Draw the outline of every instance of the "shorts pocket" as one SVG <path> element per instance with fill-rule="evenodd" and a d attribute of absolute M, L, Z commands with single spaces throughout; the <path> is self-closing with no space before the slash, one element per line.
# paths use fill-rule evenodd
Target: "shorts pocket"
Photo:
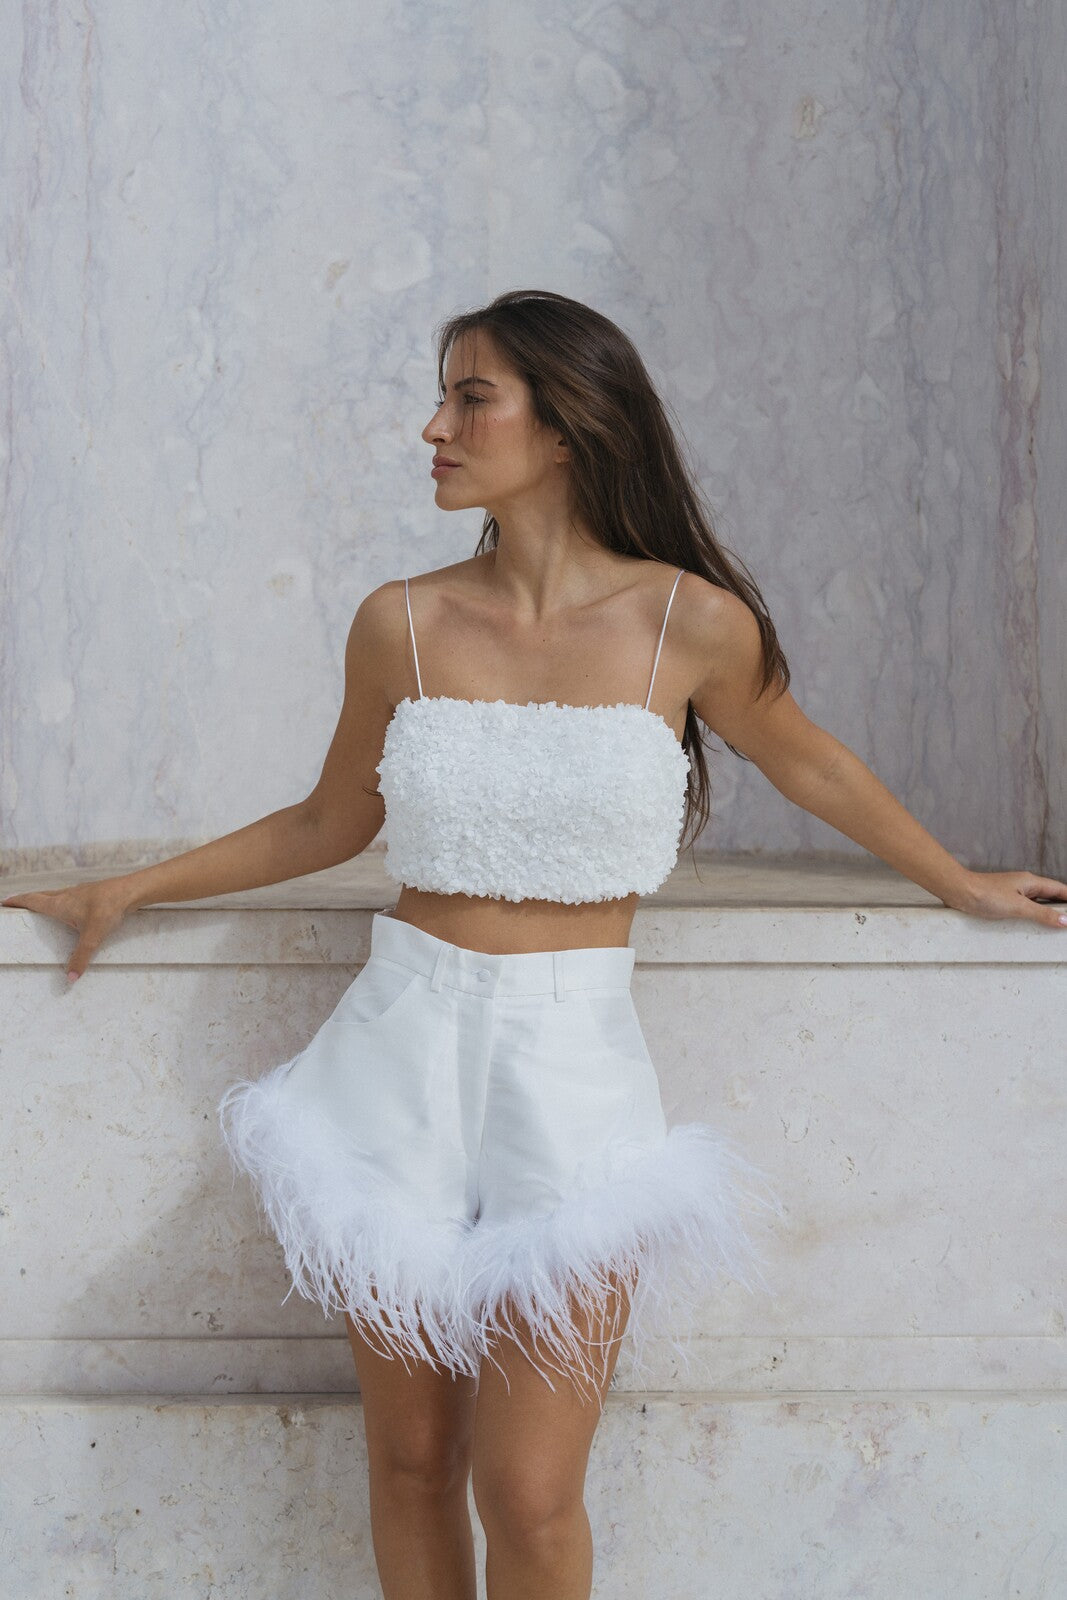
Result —
<path fill-rule="evenodd" d="M 371 955 L 340 1001 L 335 1015 L 340 1023 L 357 1026 L 383 1022 L 399 1010 L 409 993 L 422 980 L 422 974 L 382 957 Z"/>
<path fill-rule="evenodd" d="M 601 1048 L 618 1058 L 630 1060 L 646 1066 L 652 1065 L 644 1033 L 629 990 L 624 988 L 614 991 L 574 991 L 569 995 L 567 1004 L 576 1006 L 590 1037 L 598 1040 Z M 565 1013 L 568 1006 L 561 1006 L 560 1011 Z"/>

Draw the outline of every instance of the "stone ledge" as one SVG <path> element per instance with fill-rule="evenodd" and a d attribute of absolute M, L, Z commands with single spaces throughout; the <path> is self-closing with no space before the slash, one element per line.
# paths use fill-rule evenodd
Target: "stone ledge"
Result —
<path fill-rule="evenodd" d="M 631 938 L 638 966 L 767 965 L 1060 965 L 1067 961 L 1067 931 L 1018 921 L 986 922 L 943 907 L 845 909 L 759 906 L 665 908 L 651 905 L 637 909 Z M 131 914 L 94 957 L 93 968 L 220 966 L 358 966 L 369 957 L 372 909 L 331 910 L 230 908 L 219 907 L 150 907 Z M 54 921 L 22 908 L 6 907 L 0 917 L 0 965 L 19 967 L 61 967 L 73 946 L 73 933 Z"/>
<path fill-rule="evenodd" d="M 882 1405 L 904 1408 L 910 1402 L 962 1402 L 969 1405 L 1015 1403 L 1032 1410 L 1067 1402 L 1067 1391 L 1006 1388 L 974 1390 L 947 1386 L 936 1388 L 883 1389 L 776 1390 L 764 1393 L 715 1389 L 679 1392 L 671 1389 L 630 1392 L 613 1386 L 605 1407 L 643 1415 L 655 1411 L 689 1411 L 704 1407 L 804 1407 L 824 1411 L 836 1405 L 860 1407 Z M 196 1391 L 149 1394 L 131 1390 L 102 1394 L 53 1393 L 46 1390 L 10 1394 L 0 1391 L 0 1414 L 26 1410 L 97 1412 L 120 1408 L 154 1414 L 170 1409 L 203 1409 L 210 1414 L 243 1407 L 288 1411 L 337 1409 L 345 1413 L 361 1403 L 359 1391 L 280 1389 L 223 1393 Z M 1059 1412 L 1049 1411 L 1048 1415 L 1060 1426 Z"/>
<path fill-rule="evenodd" d="M 627 1346 L 621 1352 L 615 1392 L 641 1398 L 658 1391 L 686 1398 L 707 1393 L 760 1397 L 782 1394 L 951 1392 L 956 1393 L 1067 1393 L 1067 1342 L 1062 1336 L 1022 1335 L 861 1336 L 837 1335 L 698 1337 L 691 1340 L 688 1373 L 668 1346 L 648 1346 L 645 1387 L 634 1384 Z M 0 1393 L 10 1398 L 28 1393 L 104 1397 L 115 1393 L 228 1395 L 288 1392 L 295 1386 L 308 1386 L 316 1393 L 340 1395 L 359 1392 L 347 1338 L 342 1334 L 310 1338 L 214 1339 L 180 1338 L 0 1339 Z"/>
<path fill-rule="evenodd" d="M 686 851 L 660 891 L 639 901 L 631 938 L 639 965 L 803 965 L 992 964 L 1055 965 L 1067 960 L 1067 931 L 1020 921 L 987 922 L 945 907 L 940 900 L 870 856 L 844 861 L 723 857 Z M 373 849 L 330 870 L 209 900 L 157 904 L 132 914 L 96 955 L 93 967 L 268 966 L 358 966 L 369 956 L 371 915 L 395 904 L 399 888 L 384 874 L 381 850 Z M 0 908 L 0 966 L 62 966 L 72 946 L 72 934 L 50 919 L 19 908 Z M 46 871 L 3 877 L 1 897 L 107 877 L 123 869 L 99 867 L 89 872 Z"/>

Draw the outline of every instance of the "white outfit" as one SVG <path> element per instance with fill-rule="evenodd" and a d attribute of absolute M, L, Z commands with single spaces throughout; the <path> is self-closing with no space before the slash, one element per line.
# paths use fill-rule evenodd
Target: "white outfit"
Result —
<path fill-rule="evenodd" d="M 635 954 L 629 945 L 494 955 L 451 944 L 405 921 L 378 912 L 373 918 L 370 958 L 306 1048 L 259 1079 L 231 1085 L 219 1106 L 220 1125 L 235 1165 L 249 1174 L 299 1293 L 369 1323 L 389 1352 L 473 1374 L 500 1336 L 524 1323 L 535 1329 L 538 1371 L 582 1381 L 595 1376 L 574 1326 L 572 1303 L 599 1305 L 614 1273 L 628 1282 L 635 1370 L 648 1337 L 667 1336 L 684 1359 L 679 1322 L 722 1277 L 768 1285 L 742 1221 L 743 1201 L 782 1212 L 765 1176 L 717 1131 L 695 1123 L 666 1128 L 657 1079 L 629 990 Z M 379 773 L 386 802 L 390 868 L 407 883 L 444 892 L 577 902 L 652 890 L 675 858 L 688 760 L 668 725 L 644 706 L 577 707 L 421 697 L 400 702 L 387 731 Z"/>
<path fill-rule="evenodd" d="M 666 607 L 645 705 L 571 706 L 553 701 L 518 703 L 423 696 L 413 624 L 410 628 L 419 696 L 400 701 L 387 728 L 378 773 L 386 810 L 385 871 L 399 882 L 424 890 L 519 900 L 533 898 L 571 904 L 654 892 L 677 861 L 690 761 L 666 720 L 648 708 L 671 603 L 683 572 L 679 570 Z"/>

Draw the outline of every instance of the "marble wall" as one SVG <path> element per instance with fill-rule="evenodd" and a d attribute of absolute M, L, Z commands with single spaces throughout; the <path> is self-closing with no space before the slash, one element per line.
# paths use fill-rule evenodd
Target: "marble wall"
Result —
<path fill-rule="evenodd" d="M 722 1596 L 806 1600 L 901 1600 L 904 1595 L 972 1600 L 1062 1600 L 1064 1567 L 1055 1529 L 1062 1505 L 1062 1409 L 1008 1396 L 936 1395 L 907 1410 L 887 1398 L 825 1397 L 610 1401 L 594 1439 L 586 1499 L 594 1546 L 594 1600 L 691 1600 Z M 297 1395 L 271 1403 L 241 1396 L 228 1403 L 168 1398 L 147 1409 L 128 1399 L 73 1402 L 38 1398 L 0 1406 L 7 1446 L 22 1468 L 11 1488 L 12 1530 L 3 1550 L 17 1593 L 26 1600 L 52 1600 L 62 1571 L 64 1600 L 168 1600 L 184 1591 L 211 1600 L 382 1600 L 371 1548 L 366 1457 L 360 1413 L 335 1397 Z M 478 1566 L 478 1600 L 484 1600 L 485 1537 L 468 1493 Z"/>
<path fill-rule="evenodd" d="M 779 626 L 801 705 L 860 755 L 942 842 L 969 865 L 1067 872 L 1067 660 L 1055 625 L 1067 595 L 1059 514 L 1064 488 L 1063 198 L 1065 13 L 1024 0 L 934 8 L 915 0 L 780 4 L 504 4 L 181 8 L 119 0 L 110 6 L 9 8 L 0 70 L 3 165 L 4 577 L 0 600 L 2 861 L 9 871 L 159 858 L 298 799 L 313 785 L 340 706 L 343 641 L 358 600 L 384 579 L 454 561 L 475 548 L 481 518 L 437 512 L 420 435 L 436 389 L 431 330 L 444 315 L 513 286 L 548 286 L 595 303 L 632 333 L 674 411 L 725 541 L 751 566 Z M 715 811 L 702 843 L 726 851 L 865 854 L 711 740 Z"/>
<path fill-rule="evenodd" d="M 659 897 L 636 914 L 634 995 L 671 1125 L 696 1120 L 719 1128 L 773 1179 L 784 1213 L 748 1222 L 766 1263 L 767 1290 L 728 1283 L 701 1303 L 683 1363 L 667 1340 L 654 1343 L 640 1372 L 626 1340 L 592 1451 L 585 1495 L 594 1534 L 594 1600 L 1065 1600 L 1066 1387 L 1067 1123 L 1062 1051 L 1063 969 L 1057 933 L 1028 923 L 971 919 L 910 891 L 887 903 L 880 883 L 818 867 L 810 875 L 760 874 L 711 906 Z M 20 909 L 0 913 L 0 996 L 5 1104 L 0 1126 L 0 1415 L 9 1470 L 0 1499 L 0 1594 L 21 1600 L 321 1600 L 381 1600 L 372 1555 L 363 1417 L 344 1325 L 292 1291 L 281 1250 L 220 1142 L 215 1109 L 226 1083 L 267 1070 L 307 1043 L 370 953 L 370 910 L 323 909 L 323 894 L 308 881 L 261 890 L 247 903 L 138 911 L 72 990 L 61 975 L 70 932 Z M 332 874 L 334 905 L 382 903 L 367 858 Z"/>

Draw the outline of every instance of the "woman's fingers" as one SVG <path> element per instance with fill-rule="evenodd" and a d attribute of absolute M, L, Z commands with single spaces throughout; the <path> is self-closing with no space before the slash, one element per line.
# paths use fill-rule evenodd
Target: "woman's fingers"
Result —
<path fill-rule="evenodd" d="M 972 914 L 991 919 L 1014 917 L 1035 921 L 1051 927 L 1067 927 L 1067 911 L 1059 904 L 1040 904 L 1038 900 L 1067 901 L 1067 883 L 1026 872 L 978 873 L 973 875 L 979 882 L 978 898 L 972 909 Z"/>
<path fill-rule="evenodd" d="M 69 981 L 74 981 L 84 973 L 105 938 L 125 917 L 125 909 L 108 889 L 110 879 L 53 890 L 42 890 L 9 896 L 0 904 L 12 908 L 20 908 L 51 917 L 74 929 L 80 936 L 66 967 Z"/>
<path fill-rule="evenodd" d="M 63 895 L 64 890 L 37 891 L 11 896 L 0 902 L 3 906 L 27 909 L 31 911 L 52 916 L 70 926 L 76 926 L 69 913 L 64 915 L 59 907 L 54 904 L 58 896 Z"/>
<path fill-rule="evenodd" d="M 67 980 L 72 981 L 83 974 L 89 965 L 103 937 L 90 922 L 82 931 L 67 964 Z"/>

